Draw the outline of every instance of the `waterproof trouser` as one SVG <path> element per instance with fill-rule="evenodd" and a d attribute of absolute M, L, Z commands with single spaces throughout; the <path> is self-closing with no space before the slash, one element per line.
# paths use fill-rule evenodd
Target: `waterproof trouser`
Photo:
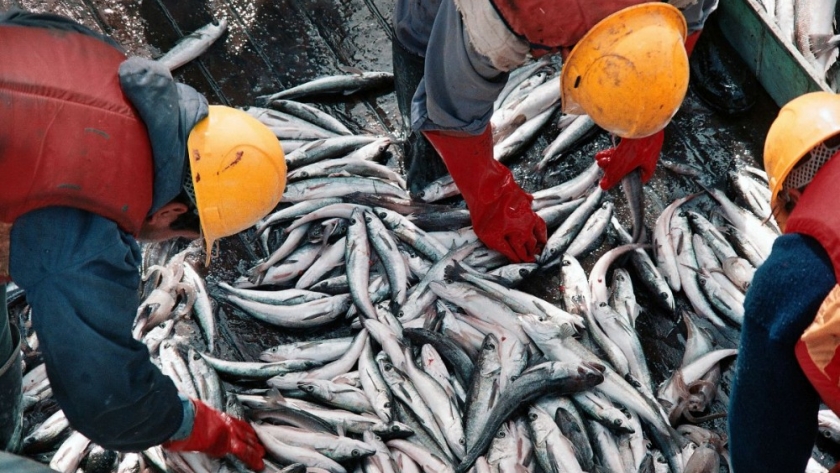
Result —
<path fill-rule="evenodd" d="M 690 57 L 691 88 L 700 99 L 713 110 L 726 115 L 733 115 L 746 112 L 756 103 L 759 86 L 757 79 L 727 40 L 726 40 L 713 15 L 707 23 L 703 34 L 697 42 L 696 52 Z"/>
<path fill-rule="evenodd" d="M 424 188 L 429 184 L 447 173 L 445 165 L 426 138 L 420 132 L 412 131 L 410 126 L 411 104 L 414 94 L 423 78 L 424 72 L 425 59 L 407 50 L 396 38 L 392 45 L 392 59 L 395 82 L 395 93 L 399 110 L 402 114 L 407 135 L 404 151 L 407 182 L 411 195 L 419 199 Z"/>
<path fill-rule="evenodd" d="M 15 452 L 19 447 L 22 425 L 22 374 L 20 340 L 20 334 L 18 330 L 12 330 L 9 323 L 6 302 L 6 284 L 0 284 L 0 332 L 0 341 L 7 338 L 11 343 L 11 354 L 7 348 L 5 353 L 0 355 L 0 449 Z M 18 471 L 16 470 L 6 470 L 0 466 L 0 471 Z"/>

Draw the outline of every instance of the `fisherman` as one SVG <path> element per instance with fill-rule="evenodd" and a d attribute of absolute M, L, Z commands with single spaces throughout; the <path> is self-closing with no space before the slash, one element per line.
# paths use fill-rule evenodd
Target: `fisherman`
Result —
<path fill-rule="evenodd" d="M 836 306 L 837 296 L 827 298 L 840 281 L 840 219 L 836 208 L 837 184 L 840 177 L 840 96 L 826 92 L 813 92 L 793 99 L 782 108 L 767 134 L 764 151 L 764 166 L 768 176 L 773 214 L 784 234 L 777 238 L 767 259 L 756 271 L 745 300 L 745 311 L 729 410 L 729 449 L 734 473 L 764 472 L 801 473 L 806 469 L 817 434 L 817 415 L 820 405 L 820 396 L 814 385 L 823 393 L 833 391 L 833 405 L 839 398 L 836 363 L 829 364 L 837 347 L 837 329 L 829 330 L 830 354 L 819 349 L 821 333 L 808 329 L 823 304 Z M 829 376 L 833 378 L 829 391 L 825 390 Z M 832 399 L 824 395 L 826 402 L 832 405 Z"/>
<path fill-rule="evenodd" d="M 519 187 L 508 168 L 494 160 L 490 125 L 493 104 L 507 81 L 508 72 L 532 58 L 559 51 L 564 58 L 560 88 L 564 113 L 589 114 L 597 125 L 621 138 L 617 146 L 597 153 L 595 159 L 605 172 L 599 185 L 607 190 L 636 168 L 641 168 L 643 182 L 652 176 L 663 141 L 663 129 L 679 108 L 687 90 L 689 73 L 688 58 L 707 16 L 717 7 L 717 0 L 698 0 L 681 11 L 665 3 L 645 3 L 635 0 L 557 2 L 552 0 L 449 0 L 421 1 L 397 0 L 394 17 L 396 39 L 393 43 L 393 61 L 398 105 L 404 117 L 410 117 L 411 132 L 406 152 L 408 186 L 413 195 L 449 171 L 467 204 L 475 233 L 484 243 L 515 262 L 534 261 L 546 241 L 546 223 L 531 209 L 532 196 Z"/>
<path fill-rule="evenodd" d="M 199 451 L 218 458 L 231 453 L 257 472 L 263 468 L 264 449 L 249 424 L 178 393 L 173 382 L 151 362 L 146 345 L 132 338 L 132 323 L 138 310 L 141 256 L 138 241 L 161 241 L 178 237 L 204 239 L 208 257 L 215 241 L 249 227 L 277 205 L 285 188 L 286 167 L 282 149 L 271 131 L 244 112 L 229 107 L 209 106 L 205 98 L 191 87 L 175 82 L 167 68 L 146 58 L 127 57 L 112 39 L 102 36 L 67 18 L 16 10 L 0 14 L 0 264 L 0 276 L 24 289 L 55 399 L 74 429 L 108 450 L 140 451 L 159 444 L 172 451 Z M 0 317 L 0 449 L 14 451 L 19 443 L 21 423 L 21 356 L 19 330 L 10 324 L 5 301 L 6 284 L 0 284 L 3 313 Z"/>

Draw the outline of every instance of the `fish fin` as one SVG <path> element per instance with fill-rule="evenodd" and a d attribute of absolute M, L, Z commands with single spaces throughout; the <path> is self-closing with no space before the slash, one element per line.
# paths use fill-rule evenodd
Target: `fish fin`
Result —
<path fill-rule="evenodd" d="M 271 404 L 285 404 L 286 401 L 284 396 L 281 393 L 276 387 L 273 387 L 267 392 L 266 397 Z"/>
<path fill-rule="evenodd" d="M 341 71 L 349 74 L 353 74 L 362 75 L 363 71 L 357 67 L 341 65 L 337 67 Z"/>
<path fill-rule="evenodd" d="M 837 48 L 840 43 L 840 35 L 822 34 L 812 34 L 808 36 L 808 40 L 811 51 L 815 56 L 819 56 L 828 52 L 832 49 Z"/>
<path fill-rule="evenodd" d="M 563 323 L 560 328 L 559 333 L 563 339 L 576 335 L 578 331 L 572 324 L 568 323 Z"/>
<path fill-rule="evenodd" d="M 465 271 L 458 261 L 454 261 L 451 265 L 446 266 L 444 270 L 444 279 L 451 281 L 460 281 Z"/>

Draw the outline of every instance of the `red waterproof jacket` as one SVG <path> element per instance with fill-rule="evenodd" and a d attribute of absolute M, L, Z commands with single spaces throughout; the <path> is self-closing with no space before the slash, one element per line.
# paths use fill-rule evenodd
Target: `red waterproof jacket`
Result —
<path fill-rule="evenodd" d="M 840 289 L 836 285 L 820 306 L 813 323 L 803 333 L 795 348 L 796 357 L 805 374 L 820 395 L 824 403 L 837 413 L 840 413 Z M 835 272 L 835 276 L 840 282 L 840 213 L 837 209 L 837 182 L 840 182 L 840 153 L 837 153 L 825 164 L 819 170 L 813 180 L 809 183 L 786 222 L 785 233 L 798 233 L 810 236 L 817 240 L 830 257 Z"/>
<path fill-rule="evenodd" d="M 69 206 L 92 212 L 114 221 L 126 232 L 136 236 L 151 206 L 153 187 L 153 157 L 146 127 L 122 91 L 118 75 L 119 64 L 127 58 L 115 48 L 95 38 L 80 33 L 18 26 L 0 26 L 0 171 L 0 223 L 11 224 L 19 216 L 31 210 L 48 206 Z M 15 55 L 14 51 L 28 51 Z"/>
<path fill-rule="evenodd" d="M 571 1 L 543 0 L 490 0 L 511 31 L 530 42 L 533 47 L 541 47 L 548 49 L 573 46 L 596 24 L 611 14 L 627 7 L 646 2 L 637 0 L 577 0 Z"/>
<path fill-rule="evenodd" d="M 827 162 L 820 169 L 803 193 L 789 217 L 785 225 L 785 233 L 797 233 L 807 235 L 816 239 L 830 256 L 838 281 L 840 281 L 840 212 L 837 208 L 837 184 L 840 180 L 840 153 L 837 153 Z"/>

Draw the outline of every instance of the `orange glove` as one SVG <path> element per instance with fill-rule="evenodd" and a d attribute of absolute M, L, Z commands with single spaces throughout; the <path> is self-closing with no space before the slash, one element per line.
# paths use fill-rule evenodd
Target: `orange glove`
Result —
<path fill-rule="evenodd" d="M 167 441 L 162 446 L 168 450 L 177 451 L 197 451 L 202 452 L 210 456 L 219 458 L 232 453 L 254 471 L 260 471 L 264 469 L 263 458 L 265 454 L 265 450 L 252 426 L 246 422 L 215 410 L 199 400 L 191 399 L 195 410 L 194 424 L 190 436 L 183 440 Z"/>
<path fill-rule="evenodd" d="M 616 147 L 598 152 L 595 156 L 596 163 L 604 170 L 604 175 L 600 182 L 600 187 L 605 190 L 610 189 L 621 181 L 623 177 L 639 166 L 642 170 L 642 181 L 647 182 L 653 175 L 660 153 L 664 138 L 664 131 L 660 131 L 648 137 L 637 139 L 631 139 L 623 138 Z"/>
<path fill-rule="evenodd" d="M 480 135 L 456 135 L 433 131 L 423 132 L 441 157 L 467 204 L 475 233 L 486 246 L 503 254 L 513 262 L 534 262 L 547 240 L 545 222 L 530 208 L 533 197 L 518 186 L 508 168 L 494 159 L 491 130 L 488 126 Z"/>

